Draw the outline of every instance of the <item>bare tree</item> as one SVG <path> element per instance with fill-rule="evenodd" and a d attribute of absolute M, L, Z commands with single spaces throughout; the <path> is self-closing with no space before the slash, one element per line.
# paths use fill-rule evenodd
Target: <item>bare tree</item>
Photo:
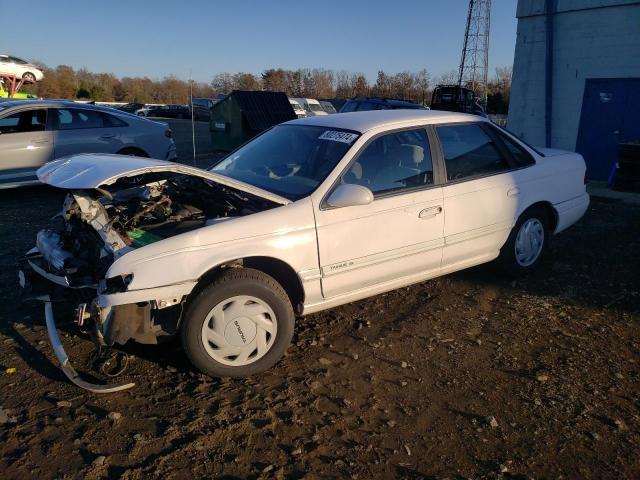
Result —
<path fill-rule="evenodd" d="M 212 80 L 211 85 L 214 90 L 219 93 L 226 94 L 230 93 L 235 87 L 233 75 L 227 72 L 216 74 Z"/>
<path fill-rule="evenodd" d="M 261 85 L 260 81 L 254 74 L 241 72 L 234 75 L 233 78 L 233 85 L 235 89 L 242 90 L 261 90 Z"/>
<path fill-rule="evenodd" d="M 419 101 L 422 105 L 426 105 L 429 92 L 430 82 L 430 75 L 426 69 L 422 69 L 414 75 L 414 84 L 417 94 L 415 99 Z"/>
<path fill-rule="evenodd" d="M 287 72 L 280 68 L 278 69 L 271 69 L 265 70 L 262 74 L 262 83 L 265 90 L 281 92 L 287 92 Z"/>
<path fill-rule="evenodd" d="M 384 71 L 380 70 L 377 75 L 376 83 L 373 87 L 373 94 L 380 97 L 391 97 L 391 80 Z"/>
<path fill-rule="evenodd" d="M 353 94 L 351 86 L 351 77 L 348 71 L 344 70 L 341 70 L 337 72 L 335 77 L 336 79 L 335 96 L 338 98 L 350 98 Z"/>
<path fill-rule="evenodd" d="M 368 83 L 364 74 L 360 73 L 352 75 L 350 80 L 351 88 L 353 96 L 368 96 L 370 92 L 370 88 Z"/>

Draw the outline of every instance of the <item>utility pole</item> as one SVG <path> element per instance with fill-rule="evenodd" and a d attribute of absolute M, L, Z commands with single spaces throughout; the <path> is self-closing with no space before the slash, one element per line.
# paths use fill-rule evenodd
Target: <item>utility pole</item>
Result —
<path fill-rule="evenodd" d="M 471 88 L 479 99 L 482 107 L 486 109 L 487 99 L 488 67 L 489 40 L 491 7 L 492 0 L 469 0 L 467 20 L 459 72 L 458 85 L 462 87 Z"/>

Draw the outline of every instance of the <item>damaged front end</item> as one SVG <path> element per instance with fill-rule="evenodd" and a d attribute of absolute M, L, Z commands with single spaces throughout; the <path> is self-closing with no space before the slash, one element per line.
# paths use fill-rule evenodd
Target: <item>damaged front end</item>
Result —
<path fill-rule="evenodd" d="M 57 335 L 53 315 L 52 301 L 76 305 L 75 322 L 82 331 L 89 334 L 99 347 L 123 344 L 130 340 L 146 344 L 154 344 L 177 333 L 186 299 L 195 286 L 195 280 L 149 289 L 130 289 L 136 272 L 107 277 L 109 269 L 116 261 L 130 252 L 175 236 L 268 209 L 283 203 L 214 181 L 205 173 L 182 172 L 171 164 L 166 170 L 156 168 L 123 172 L 98 185 L 69 189 L 60 213 L 54 217 L 48 227 L 38 232 L 35 247 L 26 253 L 20 273 L 20 283 L 24 286 L 37 286 L 34 290 L 45 302 L 45 314 L 51 342 L 64 371 L 71 380 L 81 387 L 100 392 L 119 390 L 122 386 L 111 387 L 95 385 L 82 381 L 70 364 Z M 61 176 L 59 170 L 52 173 Z"/>

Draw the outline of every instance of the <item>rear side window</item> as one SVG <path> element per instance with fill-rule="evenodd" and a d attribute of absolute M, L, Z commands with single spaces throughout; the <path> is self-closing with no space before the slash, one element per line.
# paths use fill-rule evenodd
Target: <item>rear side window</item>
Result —
<path fill-rule="evenodd" d="M 19 112 L 0 119 L 0 131 L 2 134 L 44 131 L 46 127 L 47 112 L 46 109 L 38 109 Z"/>
<path fill-rule="evenodd" d="M 109 114 L 103 113 L 102 114 L 105 128 L 106 127 L 127 127 L 128 125 L 127 123 L 117 117 L 114 116 Z"/>
<path fill-rule="evenodd" d="M 521 168 L 535 164 L 535 160 L 533 159 L 532 155 L 516 142 L 495 127 L 491 126 L 492 130 L 501 140 L 506 148 L 510 153 L 516 166 Z"/>
<path fill-rule="evenodd" d="M 436 128 L 442 148 L 447 172 L 447 180 L 452 181 L 477 176 L 498 173 L 511 168 L 507 160 L 502 154 L 491 137 L 478 124 L 462 124 L 458 125 L 441 126 Z"/>
<path fill-rule="evenodd" d="M 61 130 L 82 129 L 101 128 L 105 126 L 103 116 L 100 112 L 90 110 L 70 109 L 57 109 L 58 129 Z"/>

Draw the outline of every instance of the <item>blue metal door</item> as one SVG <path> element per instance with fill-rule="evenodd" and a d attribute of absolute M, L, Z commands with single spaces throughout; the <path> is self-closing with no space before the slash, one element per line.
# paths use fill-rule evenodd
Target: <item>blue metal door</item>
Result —
<path fill-rule="evenodd" d="M 588 178 L 596 180 L 607 180 L 616 161 L 618 143 L 640 140 L 640 123 L 637 119 L 640 111 L 640 78 L 623 78 L 619 79 L 586 79 L 576 150 L 585 158 Z"/>

